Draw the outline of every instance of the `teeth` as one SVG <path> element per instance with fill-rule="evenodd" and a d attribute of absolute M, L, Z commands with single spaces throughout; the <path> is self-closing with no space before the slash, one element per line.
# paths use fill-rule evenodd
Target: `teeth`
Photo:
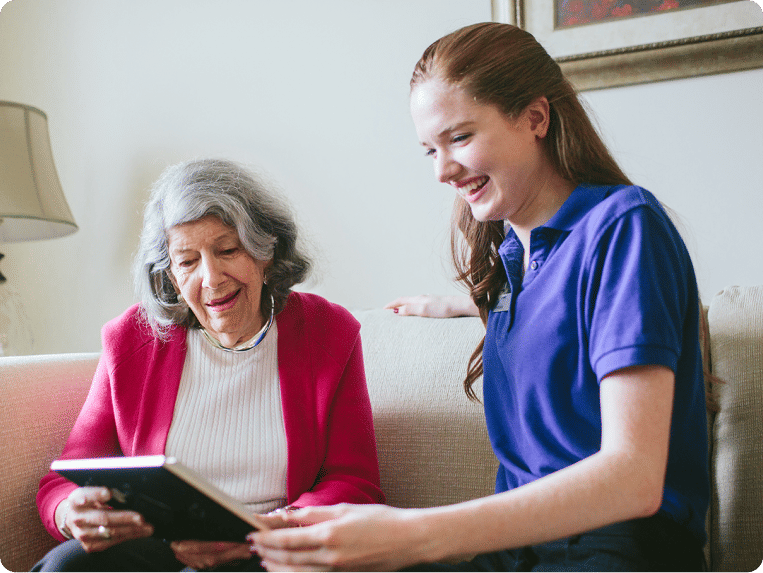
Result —
<path fill-rule="evenodd" d="M 480 187 L 486 183 L 489 177 L 483 177 L 463 186 L 458 189 L 461 194 L 468 194 L 479 187 Z"/>

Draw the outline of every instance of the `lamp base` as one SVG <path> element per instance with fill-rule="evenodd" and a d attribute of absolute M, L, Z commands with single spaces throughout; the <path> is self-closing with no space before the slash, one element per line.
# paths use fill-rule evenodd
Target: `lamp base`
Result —
<path fill-rule="evenodd" d="M 8 284 L 0 286 L 0 356 L 23 355 L 34 354 L 34 340 L 29 317 L 26 313 L 20 293 L 15 290 L 9 282 Z"/>

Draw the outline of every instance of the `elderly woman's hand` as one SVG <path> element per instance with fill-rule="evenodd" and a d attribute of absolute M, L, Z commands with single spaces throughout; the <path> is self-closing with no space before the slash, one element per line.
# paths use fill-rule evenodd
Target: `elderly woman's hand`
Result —
<path fill-rule="evenodd" d="M 112 546 L 125 541 L 149 536 L 153 534 L 153 527 L 146 523 L 142 515 L 132 511 L 111 509 L 107 504 L 112 495 L 106 487 L 84 487 L 76 489 L 60 504 L 56 511 L 56 520 L 63 530 L 79 541 L 87 552 L 102 551 Z"/>

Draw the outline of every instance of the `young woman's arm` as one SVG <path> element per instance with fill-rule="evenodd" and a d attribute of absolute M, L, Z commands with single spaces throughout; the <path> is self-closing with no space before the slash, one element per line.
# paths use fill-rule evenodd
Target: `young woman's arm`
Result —
<path fill-rule="evenodd" d="M 461 555 L 487 552 L 536 544 L 569 536 L 609 524 L 655 514 L 660 507 L 666 469 L 675 376 L 669 369 L 659 366 L 640 366 L 621 370 L 606 377 L 601 383 L 602 443 L 599 452 L 564 469 L 511 491 L 454 505 L 429 509 L 397 509 L 384 506 L 342 506 L 308 509 L 290 514 L 289 521 L 306 527 L 256 533 L 252 536 L 254 547 L 269 569 L 290 569 L 325 570 L 331 568 L 393 570 L 418 563 L 440 561 Z"/>
<path fill-rule="evenodd" d="M 397 314 L 437 318 L 448 318 L 464 316 L 479 316 L 479 311 L 471 298 L 465 295 L 420 295 L 400 297 L 385 305 L 384 309 L 391 309 Z"/>

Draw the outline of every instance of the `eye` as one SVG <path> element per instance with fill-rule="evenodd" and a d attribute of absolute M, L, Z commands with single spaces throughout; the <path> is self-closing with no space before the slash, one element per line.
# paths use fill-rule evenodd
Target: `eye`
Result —
<path fill-rule="evenodd" d="M 436 154 L 436 150 L 433 148 L 427 148 L 425 152 L 425 156 L 435 156 Z"/>
<path fill-rule="evenodd" d="M 222 256 L 230 256 L 234 255 L 238 252 L 238 248 L 236 247 L 230 247 L 232 248 L 222 249 L 220 252 Z"/>
<path fill-rule="evenodd" d="M 467 140 L 471 137 L 471 134 L 466 133 L 468 134 L 463 134 L 455 136 L 452 139 L 452 143 L 459 143 L 463 142 Z"/>
<path fill-rule="evenodd" d="M 192 266 L 194 262 L 194 259 L 186 259 L 178 261 L 177 261 L 176 265 L 181 268 L 188 268 Z"/>

